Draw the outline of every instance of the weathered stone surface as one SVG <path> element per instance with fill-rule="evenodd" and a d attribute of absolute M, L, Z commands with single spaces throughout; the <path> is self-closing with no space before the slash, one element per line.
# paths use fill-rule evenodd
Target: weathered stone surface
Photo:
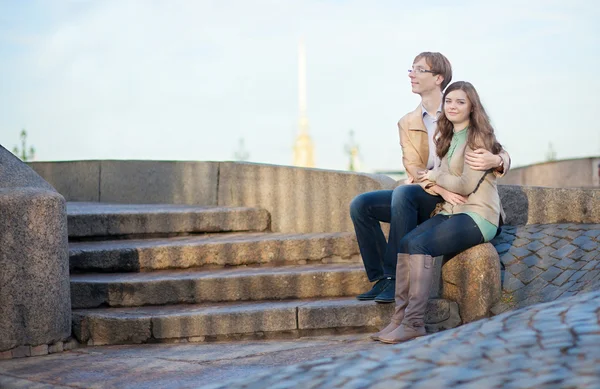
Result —
<path fill-rule="evenodd" d="M 57 190 L 68 201 L 100 201 L 100 167 L 101 161 L 61 161 L 57 162 L 29 162 L 28 165 Z"/>
<path fill-rule="evenodd" d="M 375 304 L 369 301 L 365 302 L 352 299 L 330 299 L 300 304 L 298 308 L 298 329 L 313 329 L 347 327 L 382 327 L 388 324 L 394 311 L 394 304 Z M 454 323 L 454 327 L 460 323 L 460 318 L 456 317 L 457 311 L 451 302 L 441 299 L 429 299 L 426 310 L 425 321 L 427 325 L 431 325 L 432 330 L 439 330 L 443 328 L 447 328 Z"/>
<path fill-rule="evenodd" d="M 140 234 L 166 234 L 196 232 L 264 231 L 268 228 L 270 219 L 267 211 L 255 208 L 199 206 L 164 204 L 151 205 L 94 203 L 84 202 L 69 202 L 67 205 L 69 237 L 74 238 L 101 236 Z"/>
<path fill-rule="evenodd" d="M 187 237 L 87 242 L 72 242 L 69 247 L 71 271 L 108 271 L 129 272 L 134 271 L 198 267 L 206 265 L 241 265 L 307 261 L 318 261 L 339 258 L 346 259 L 358 256 L 358 248 L 355 235 L 351 233 L 287 234 L 265 233 L 229 233 L 216 235 L 200 235 Z"/>
<path fill-rule="evenodd" d="M 600 218 L 600 190 L 594 189 L 525 187 L 506 185 L 499 185 L 499 191 L 501 199 L 507 218 L 506 223 L 512 225 L 539 224 L 566 223 L 596 223 Z"/>
<path fill-rule="evenodd" d="M 132 315 L 123 314 L 117 310 L 112 316 L 108 315 L 104 315 L 102 310 L 91 312 L 73 311 L 73 333 L 79 342 L 91 345 L 119 344 L 128 343 L 142 343 L 147 341 L 151 336 L 151 318 L 142 316 L 144 314 Z"/>
<path fill-rule="evenodd" d="M 70 305 L 67 245 L 67 231 L 65 201 L 56 191 L 30 168 L 15 157 L 4 148 L 0 147 L 0 214 L 2 218 L 0 225 L 0 351 L 12 349 L 18 346 L 46 344 L 65 339 L 70 333 Z"/>
<path fill-rule="evenodd" d="M 296 320 L 296 308 L 286 303 L 273 302 L 269 303 L 248 304 L 229 306 L 198 307 L 192 306 L 169 312 L 168 308 L 152 316 L 152 335 L 157 339 L 208 336 L 240 334 L 263 332 L 272 332 L 289 331 L 297 329 Z"/>
<path fill-rule="evenodd" d="M 272 232 L 303 232 L 354 231 L 349 214 L 349 204 L 356 195 L 369 191 L 384 189 L 393 189 L 397 183 L 387 176 L 282 166 L 246 163 L 224 162 L 220 164 L 219 185 L 219 206 L 247 206 L 264 208 L 271 214 Z"/>
<path fill-rule="evenodd" d="M 217 206 L 217 181 L 219 173 L 219 163 L 215 162 L 155 161 L 101 161 L 100 184 L 100 197 L 99 201 L 136 204 L 195 204 L 211 206 Z"/>
<path fill-rule="evenodd" d="M 64 351 L 64 344 L 61 340 L 60 342 L 57 342 L 48 346 L 48 353 L 50 354 L 62 352 Z"/>
<path fill-rule="evenodd" d="M 30 355 L 33 356 L 41 356 L 46 355 L 49 353 L 49 349 L 48 345 L 40 345 L 36 346 L 31 346 L 30 349 Z"/>
<path fill-rule="evenodd" d="M 486 243 L 471 248 L 450 259 L 442 268 L 442 277 L 443 281 L 442 292 L 442 298 L 458 302 L 460 316 L 465 324 L 491 315 L 491 307 L 499 301 L 501 294 L 500 271 L 500 264 L 498 255 L 492 244 Z"/>
<path fill-rule="evenodd" d="M 355 296 L 369 289 L 371 285 L 366 276 L 362 264 L 328 264 L 248 268 L 233 268 L 202 270 L 185 270 L 111 274 L 75 274 L 71 276 L 71 295 L 73 308 L 92 308 L 105 305 L 114 307 L 231 301 L 318 298 L 324 297 Z"/>

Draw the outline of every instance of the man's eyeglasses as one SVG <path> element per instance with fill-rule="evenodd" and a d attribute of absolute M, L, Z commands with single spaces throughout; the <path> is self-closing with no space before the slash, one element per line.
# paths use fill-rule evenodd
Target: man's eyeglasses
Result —
<path fill-rule="evenodd" d="M 434 72 L 434 71 L 421 68 L 417 68 L 415 69 L 408 69 L 408 73 L 421 74 L 426 73 L 430 73 L 434 74 L 437 72 Z"/>

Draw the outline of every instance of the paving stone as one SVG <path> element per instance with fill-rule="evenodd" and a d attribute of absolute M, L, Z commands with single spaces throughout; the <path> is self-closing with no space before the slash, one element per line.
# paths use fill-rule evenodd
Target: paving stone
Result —
<path fill-rule="evenodd" d="M 560 259 L 562 258 L 566 258 L 570 254 L 577 249 L 577 247 L 570 244 L 566 244 L 568 245 L 563 246 L 554 252 L 550 254 L 552 256 Z"/>
<path fill-rule="evenodd" d="M 600 229 L 593 229 L 595 230 L 590 230 L 584 233 L 585 236 L 592 237 L 594 238 L 600 236 Z"/>
<path fill-rule="evenodd" d="M 507 243 L 502 243 L 494 246 L 500 255 L 508 251 L 512 246 L 511 244 Z"/>
<path fill-rule="evenodd" d="M 556 264 L 559 260 L 553 257 L 547 256 L 549 255 L 544 255 L 537 264 L 536 266 L 539 267 L 543 269 L 547 269 Z"/>
<path fill-rule="evenodd" d="M 569 281 L 575 281 L 575 282 L 582 278 L 582 277 L 588 273 L 588 271 L 586 270 L 580 270 L 573 274 L 569 279 Z"/>
<path fill-rule="evenodd" d="M 516 258 L 523 258 L 531 254 L 531 251 L 523 247 L 512 247 L 509 251 L 509 253 L 513 254 Z"/>
<path fill-rule="evenodd" d="M 548 282 L 552 281 L 554 279 L 563 272 L 563 270 L 559 268 L 552 266 L 547 270 L 540 275 L 541 278 Z"/>
<path fill-rule="evenodd" d="M 513 292 L 521 288 L 525 285 L 517 278 L 511 274 L 509 273 L 507 277 L 505 277 L 503 285 L 503 290 L 507 291 L 508 292 Z"/>
<path fill-rule="evenodd" d="M 599 274 L 600 274 L 600 270 L 595 270 L 597 269 L 589 271 L 579 280 L 582 281 L 586 281 L 591 280 L 594 278 Z"/>
<path fill-rule="evenodd" d="M 526 248 L 534 252 L 546 246 L 545 244 L 538 240 L 534 240 L 526 246 Z"/>
<path fill-rule="evenodd" d="M 587 251 L 598 250 L 599 246 L 600 245 L 596 242 L 589 242 L 579 247 L 583 250 Z"/>
<path fill-rule="evenodd" d="M 566 245 L 570 244 L 570 241 L 565 239 L 560 239 L 550 245 L 550 246 L 556 248 L 554 249 L 559 249 L 565 246 Z"/>
<path fill-rule="evenodd" d="M 526 245 L 531 242 L 530 241 L 529 239 L 520 238 L 513 241 L 512 244 L 513 247 L 521 247 Z"/>
<path fill-rule="evenodd" d="M 512 265 L 513 264 L 517 262 L 518 260 L 512 253 L 508 252 L 507 252 L 500 256 L 500 261 L 506 266 Z"/>
<path fill-rule="evenodd" d="M 584 267 L 587 263 L 583 261 L 577 261 L 570 265 L 569 265 L 568 269 L 574 270 L 578 270 Z"/>
<path fill-rule="evenodd" d="M 585 235 L 580 235 L 573 239 L 571 243 L 571 244 L 575 245 L 579 247 L 582 247 L 582 245 L 595 241 L 593 239 Z"/>
<path fill-rule="evenodd" d="M 535 255 L 531 255 L 521 260 L 521 262 L 525 264 L 529 267 L 536 265 L 540 260 L 540 258 Z"/>
<path fill-rule="evenodd" d="M 562 259 L 553 266 L 559 267 L 563 269 L 567 269 L 568 267 L 574 263 L 574 261 L 568 258 L 564 258 Z"/>
<path fill-rule="evenodd" d="M 544 271 L 540 269 L 535 267 L 531 267 L 527 269 L 518 274 L 517 277 L 518 278 L 524 283 L 528 284 Z"/>
<path fill-rule="evenodd" d="M 579 248 L 575 250 L 569 255 L 569 258 L 576 260 L 578 260 L 583 257 L 586 253 L 587 252 Z"/>
<path fill-rule="evenodd" d="M 530 268 L 525 264 L 523 263 L 515 263 L 507 268 L 507 269 L 511 274 L 516 275 Z"/>
<path fill-rule="evenodd" d="M 546 236 L 546 237 L 540 240 L 539 241 L 543 243 L 543 244 L 547 246 L 559 240 L 558 238 L 551 236 Z"/>

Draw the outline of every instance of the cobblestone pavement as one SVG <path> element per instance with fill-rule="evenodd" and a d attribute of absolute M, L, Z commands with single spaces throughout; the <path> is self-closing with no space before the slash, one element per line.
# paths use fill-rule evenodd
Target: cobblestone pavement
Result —
<path fill-rule="evenodd" d="M 540 302 L 554 301 L 555 299 L 574 295 L 580 292 L 600 289 L 600 224 L 571 224 L 564 224 L 515 226 L 503 226 L 503 233 L 492 241 L 498 252 L 504 268 L 503 275 L 503 295 L 502 302 L 494 307 L 493 312 L 497 314 L 512 309 L 531 305 Z"/>
<path fill-rule="evenodd" d="M 507 312 L 494 317 L 394 346 L 384 346 L 342 357 L 322 359 L 295 365 L 281 370 L 264 372 L 245 380 L 204 386 L 205 389 L 260 388 L 280 389 L 291 388 L 365 388 L 373 389 L 396 388 L 426 389 L 451 388 L 467 389 L 494 388 L 518 389 L 535 388 L 600 388 L 600 290 Z"/>

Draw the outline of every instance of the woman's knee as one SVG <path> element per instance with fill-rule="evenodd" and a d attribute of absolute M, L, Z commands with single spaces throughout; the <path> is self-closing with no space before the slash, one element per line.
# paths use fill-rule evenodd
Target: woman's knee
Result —
<path fill-rule="evenodd" d="M 406 251 L 404 252 L 411 254 L 411 255 L 418 254 L 429 254 L 429 250 L 427 249 L 427 245 L 425 241 L 419 237 L 415 237 L 414 239 L 411 239 L 406 242 Z"/>
<path fill-rule="evenodd" d="M 393 190 L 392 197 L 392 205 L 393 207 L 406 205 L 408 203 L 413 203 L 421 193 L 421 192 L 425 192 L 420 185 L 414 184 L 407 185 L 402 185 L 397 187 Z"/>

